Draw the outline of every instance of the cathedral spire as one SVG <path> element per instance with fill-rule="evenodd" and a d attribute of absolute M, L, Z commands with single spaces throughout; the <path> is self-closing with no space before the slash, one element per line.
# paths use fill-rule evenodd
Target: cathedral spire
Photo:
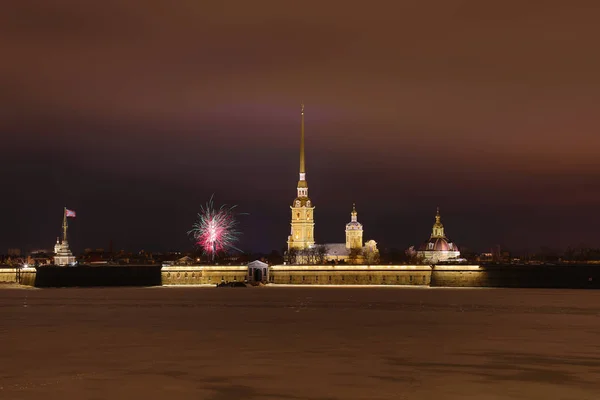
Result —
<path fill-rule="evenodd" d="M 305 158 L 305 143 L 304 120 L 304 105 L 302 102 L 301 107 L 301 130 L 300 153 L 300 160 L 299 179 L 297 188 L 298 192 L 298 197 L 308 197 L 308 187 L 306 179 Z"/>
<path fill-rule="evenodd" d="M 305 157 L 304 107 L 303 102 L 301 105 L 301 123 L 300 158 L 299 178 L 297 188 L 297 197 L 293 200 L 291 208 L 292 217 L 291 222 L 291 231 L 288 237 L 288 249 L 303 250 L 309 249 L 313 247 L 315 243 L 314 236 L 314 217 L 313 212 L 315 208 L 308 196 L 308 185 L 306 180 Z"/>
<path fill-rule="evenodd" d="M 351 221 L 353 222 L 357 222 L 357 212 L 355 207 L 355 203 L 353 203 L 353 208 L 351 214 Z"/>
<path fill-rule="evenodd" d="M 301 132 L 300 155 L 300 180 L 304 180 L 305 174 L 306 173 L 305 168 L 305 153 L 304 136 L 305 138 L 304 129 L 304 105 L 302 102 L 301 107 Z"/>

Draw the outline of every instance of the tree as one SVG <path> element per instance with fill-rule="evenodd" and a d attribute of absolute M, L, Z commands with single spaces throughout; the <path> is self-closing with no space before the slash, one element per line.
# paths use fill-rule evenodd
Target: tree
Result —
<path fill-rule="evenodd" d="M 271 265 L 275 265 L 283 263 L 284 259 L 280 254 L 280 253 L 275 250 L 273 250 L 267 257 L 267 263 Z"/>
<path fill-rule="evenodd" d="M 327 256 L 327 249 L 325 245 L 317 245 L 316 248 L 316 260 L 318 264 L 325 264 Z"/>
<path fill-rule="evenodd" d="M 354 248 L 349 250 L 348 263 L 351 264 L 357 264 L 362 255 L 362 249 L 358 249 Z"/>
<path fill-rule="evenodd" d="M 285 254 L 284 258 L 288 264 L 297 264 L 298 260 L 298 250 L 294 248 L 289 248 Z"/>
<path fill-rule="evenodd" d="M 380 261 L 380 256 L 379 251 L 377 248 L 377 244 L 374 240 L 370 240 L 365 243 L 365 246 L 363 252 L 364 259 L 367 264 L 378 264 Z"/>
<path fill-rule="evenodd" d="M 374 250 L 367 249 L 362 253 L 364 254 L 365 262 L 368 264 L 378 264 L 380 261 L 380 255 L 378 250 L 372 251 Z"/>

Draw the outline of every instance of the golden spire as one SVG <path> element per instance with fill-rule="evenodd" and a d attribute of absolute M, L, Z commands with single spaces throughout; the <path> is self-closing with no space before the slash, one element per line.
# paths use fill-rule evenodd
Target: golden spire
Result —
<path fill-rule="evenodd" d="M 439 207 L 437 207 L 436 212 L 435 221 L 436 221 L 434 225 L 433 226 L 431 238 L 445 238 L 444 229 L 444 228 L 441 222 L 441 218 L 440 214 Z"/>
<path fill-rule="evenodd" d="M 302 102 L 301 107 L 301 133 L 300 154 L 300 175 L 305 174 L 305 160 L 304 139 L 304 105 Z"/>

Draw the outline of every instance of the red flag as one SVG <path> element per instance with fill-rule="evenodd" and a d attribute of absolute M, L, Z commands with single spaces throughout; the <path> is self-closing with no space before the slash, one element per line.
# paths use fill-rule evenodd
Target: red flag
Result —
<path fill-rule="evenodd" d="M 66 217 L 68 217 L 75 218 L 76 216 L 76 212 L 71 210 L 65 209 L 66 213 Z"/>

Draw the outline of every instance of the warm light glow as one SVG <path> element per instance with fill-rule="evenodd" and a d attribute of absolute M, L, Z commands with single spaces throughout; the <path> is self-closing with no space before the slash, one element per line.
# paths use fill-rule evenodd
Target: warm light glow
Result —
<path fill-rule="evenodd" d="M 277 265 L 269 267 L 275 271 L 332 271 L 341 270 L 364 271 L 393 270 L 408 270 L 431 271 L 431 266 L 427 265 Z"/>

